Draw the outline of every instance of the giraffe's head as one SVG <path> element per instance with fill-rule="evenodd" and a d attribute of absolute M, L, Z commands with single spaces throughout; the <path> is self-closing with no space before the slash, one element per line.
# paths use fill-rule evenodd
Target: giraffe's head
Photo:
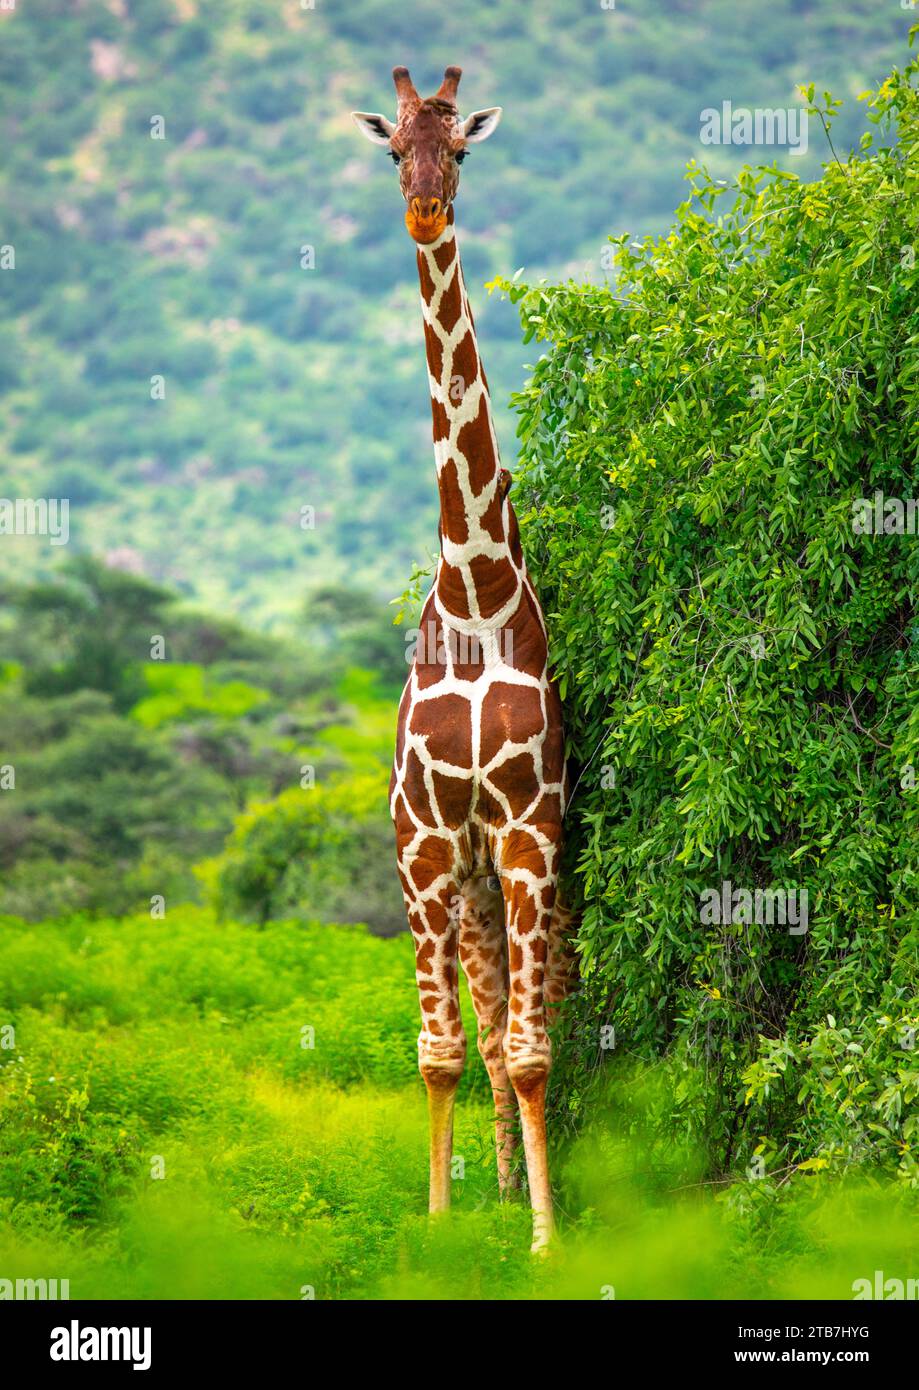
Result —
<path fill-rule="evenodd" d="M 468 145 L 486 139 L 497 126 L 501 113 L 501 107 L 480 110 L 461 120 L 456 107 L 456 93 L 461 74 L 460 67 L 452 66 L 446 69 L 441 87 L 433 97 L 420 98 L 405 67 L 397 67 L 392 71 L 397 95 L 396 123 L 378 113 L 352 112 L 356 124 L 372 142 L 386 148 L 399 170 L 401 191 L 408 205 L 405 220 L 409 232 L 416 242 L 428 244 L 438 239 L 445 228 L 448 210 L 456 195 L 459 181 L 459 167 L 466 155 Z"/>

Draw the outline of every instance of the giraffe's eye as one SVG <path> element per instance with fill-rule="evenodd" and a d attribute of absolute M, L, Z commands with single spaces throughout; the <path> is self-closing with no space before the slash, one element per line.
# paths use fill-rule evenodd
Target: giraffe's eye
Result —
<path fill-rule="evenodd" d="M 467 156 L 468 151 L 462 150 L 457 152 L 454 157 L 457 164 L 461 164 Z"/>
<path fill-rule="evenodd" d="M 398 154 L 394 151 L 390 151 L 390 156 L 394 164 L 398 167 L 401 162 L 402 156 Z"/>

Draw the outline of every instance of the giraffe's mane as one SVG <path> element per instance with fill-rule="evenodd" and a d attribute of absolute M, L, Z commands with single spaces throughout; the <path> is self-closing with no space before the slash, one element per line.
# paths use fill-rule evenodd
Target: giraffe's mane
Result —
<path fill-rule="evenodd" d="M 431 97 L 422 101 L 423 106 L 430 108 L 443 115 L 450 115 L 456 117 L 458 113 L 457 108 L 455 104 L 442 98 L 435 97 Z"/>

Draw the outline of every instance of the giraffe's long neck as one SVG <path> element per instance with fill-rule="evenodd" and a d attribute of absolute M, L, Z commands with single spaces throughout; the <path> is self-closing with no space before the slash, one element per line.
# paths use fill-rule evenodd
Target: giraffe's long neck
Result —
<path fill-rule="evenodd" d="M 486 379 L 478 351 L 474 325 L 463 279 L 451 207 L 446 228 L 436 242 L 417 250 L 432 410 L 435 459 L 440 500 L 441 555 L 435 584 L 439 603 L 446 613 L 473 626 L 498 620 L 519 592 L 523 563 L 513 513 L 506 495 L 507 476 L 501 468 Z"/>

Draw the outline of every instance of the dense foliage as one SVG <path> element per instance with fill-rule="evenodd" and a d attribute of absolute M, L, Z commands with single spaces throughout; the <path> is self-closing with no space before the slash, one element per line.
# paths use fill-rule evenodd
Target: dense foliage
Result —
<path fill-rule="evenodd" d="M 614 1023 L 619 1057 L 666 1057 L 672 1082 L 659 1110 L 661 1132 L 696 1134 L 716 1171 L 745 1167 L 757 1154 L 773 1178 L 792 1167 L 876 1162 L 919 1185 L 919 837 L 919 621 L 919 536 L 858 532 L 856 499 L 912 499 L 919 470 L 919 268 L 919 99 L 915 61 L 865 97 L 879 136 L 865 136 L 862 158 L 830 159 L 816 184 L 767 168 L 745 169 L 731 191 L 691 167 L 692 192 L 671 232 L 658 241 L 617 242 L 618 287 L 504 285 L 518 303 L 527 337 L 547 342 L 519 404 L 523 467 L 515 498 L 544 603 L 580 775 L 570 817 L 584 911 L 580 942 L 586 989 L 576 1055 L 595 1065 L 597 1026 Z M 808 894 L 808 921 L 790 930 L 761 910 L 706 916 L 706 895 L 725 886 Z M 835 102 L 809 92 L 813 123 L 831 125 Z"/>
<path fill-rule="evenodd" d="M 413 251 L 405 234 L 393 166 L 356 134 L 350 109 L 393 109 L 392 63 L 408 63 L 426 89 L 451 61 L 463 64 L 465 109 L 501 102 L 506 112 L 500 134 L 467 162 L 459 208 L 465 261 L 503 431 L 507 393 L 522 377 L 514 314 L 482 303 L 482 280 L 521 265 L 556 276 L 575 260 L 601 277 L 600 252 L 609 231 L 659 229 L 678 199 L 681 167 L 699 144 L 700 111 L 727 98 L 772 106 L 794 103 L 794 83 L 809 77 L 849 93 L 887 72 L 900 47 L 905 19 L 895 0 L 779 0 L 743 9 L 730 0 L 679 0 L 606 9 L 576 0 L 535 0 L 516 6 L 422 0 L 303 5 L 291 0 L 22 0 L 0 10 L 0 247 L 15 249 L 15 268 L 0 267 L 2 495 L 67 497 L 73 541 L 255 626 L 297 618 L 303 591 L 320 583 L 356 581 L 386 596 L 414 561 L 426 558 L 436 532 L 425 370 Z M 59 553 L 39 538 L 1 538 L 0 581 L 48 572 Z M 725 177 L 738 167 L 744 152 L 730 146 L 711 151 Z M 818 169 L 814 148 L 794 164 L 807 177 Z M 304 247 L 313 247 L 314 268 L 301 268 Z M 857 140 L 857 114 L 841 134 Z"/>
<path fill-rule="evenodd" d="M 197 893 L 196 861 L 209 858 L 201 877 L 215 887 L 222 909 L 262 921 L 271 912 L 323 920 L 362 920 L 390 930 L 404 926 L 402 902 L 392 864 L 392 834 L 386 799 L 394 708 L 405 663 L 387 612 L 364 594 L 328 588 L 317 592 L 303 614 L 303 632 L 295 639 L 268 638 L 186 607 L 171 592 L 79 557 L 52 582 L 17 586 L 0 599 L 0 882 L 0 911 L 36 919 L 82 911 L 108 914 L 135 911 L 159 898 L 172 905 Z M 267 826 L 274 827 L 283 896 L 260 860 Z M 213 861 L 239 818 L 226 874 Z M 347 808 L 342 835 L 333 834 L 335 805 Z M 248 828 L 259 825 L 258 848 Z"/>

